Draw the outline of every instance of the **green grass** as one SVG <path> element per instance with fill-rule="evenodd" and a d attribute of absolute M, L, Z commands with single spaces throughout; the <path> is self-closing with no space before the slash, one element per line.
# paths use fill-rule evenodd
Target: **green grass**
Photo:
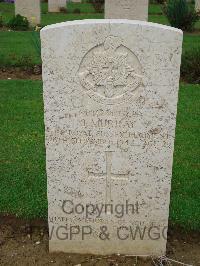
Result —
<path fill-rule="evenodd" d="M 14 214 L 18 216 L 32 218 L 38 217 L 47 218 L 47 211 L 45 157 L 44 134 L 42 92 L 42 83 L 39 81 L 0 81 L 0 110 L 1 114 L 0 121 L 1 125 L 0 130 L 0 175 L 1 179 L 0 186 L 0 212 L 5 213 Z M 180 89 L 178 111 L 176 135 L 171 200 L 170 219 L 173 224 L 181 225 L 187 229 L 200 229 L 200 202 L 199 198 L 200 184 L 199 136 L 200 108 L 200 85 L 182 85 Z"/>
<path fill-rule="evenodd" d="M 170 217 L 173 223 L 180 225 L 183 225 L 188 228 L 200 230 L 200 158 L 200 126 L 200 85 L 182 85 L 179 94 L 179 100 L 177 122 L 175 145 L 172 187 Z"/>
<path fill-rule="evenodd" d="M 150 4 L 149 7 L 149 14 L 162 14 L 162 6 L 157 4 Z"/>
<path fill-rule="evenodd" d="M 167 17 L 166 17 L 163 15 L 156 15 L 150 14 L 148 18 L 149 23 L 150 22 L 162 24 L 166 25 L 170 25 L 169 24 Z"/>
<path fill-rule="evenodd" d="M 0 81 L 0 125 L 1 123 L 0 132 L 0 180 L 0 212 L 12 213 L 18 216 L 31 217 L 45 217 L 47 212 L 46 186 L 45 159 L 44 137 L 43 108 L 41 82 L 31 81 Z"/>
<path fill-rule="evenodd" d="M 41 60 L 38 54 L 37 55 L 37 51 L 34 47 L 32 32 L 13 32 L 3 31 L 1 32 L 0 33 L 0 66 L 24 66 L 29 65 L 40 64 Z"/>
<path fill-rule="evenodd" d="M 92 4 L 88 3 L 83 3 L 85 4 L 79 3 L 74 3 L 70 2 L 72 3 L 68 3 L 67 8 L 68 12 L 73 12 L 75 8 L 76 10 L 77 8 L 80 9 L 81 13 L 94 13 L 95 11 Z"/>
<path fill-rule="evenodd" d="M 4 23 L 5 22 L 8 22 L 10 18 L 11 19 L 13 17 L 14 13 L 14 4 L 2 3 L 0 1 L 0 13 L 3 18 Z"/>
<path fill-rule="evenodd" d="M 50 16 L 48 12 L 47 14 L 42 15 L 42 25 L 44 26 L 56 23 L 60 23 L 60 22 L 76 20 L 91 19 L 103 19 L 104 17 L 105 16 L 101 13 L 88 13 L 90 14 L 85 13 L 77 14 L 71 13 L 67 14 L 61 13 L 52 13 Z"/>
<path fill-rule="evenodd" d="M 183 48 L 184 52 L 186 50 L 188 50 L 199 47 L 200 49 L 200 33 L 199 35 L 189 34 L 184 34 L 183 43 Z"/>

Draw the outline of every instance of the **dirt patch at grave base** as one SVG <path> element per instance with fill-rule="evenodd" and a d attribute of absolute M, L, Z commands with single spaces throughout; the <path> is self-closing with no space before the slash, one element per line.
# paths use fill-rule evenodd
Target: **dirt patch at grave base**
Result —
<path fill-rule="evenodd" d="M 25 79 L 32 80 L 40 80 L 42 79 L 41 70 L 41 66 L 37 65 L 36 66 L 25 69 L 14 67 L 4 68 L 0 68 L 0 80 L 7 80 L 14 79 L 12 80 L 20 79 L 27 80 Z"/>
<path fill-rule="evenodd" d="M 13 265 L 53 265 L 86 266 L 132 266 L 136 265 L 140 266 L 155 265 L 151 259 L 142 259 L 134 257 L 122 256 L 112 255 L 114 256 L 98 256 L 74 254 L 65 254 L 61 253 L 53 254 L 48 254 L 48 235 L 47 222 L 41 220 L 27 221 L 8 216 L 0 216 L 0 265 L 4 265 L 8 266 Z M 200 232 L 184 232 L 182 229 L 174 228 L 169 230 L 169 237 L 167 251 L 167 257 L 184 263 L 197 266 L 200 265 Z M 180 265 L 172 261 L 171 264 L 157 264 L 160 265 Z"/>

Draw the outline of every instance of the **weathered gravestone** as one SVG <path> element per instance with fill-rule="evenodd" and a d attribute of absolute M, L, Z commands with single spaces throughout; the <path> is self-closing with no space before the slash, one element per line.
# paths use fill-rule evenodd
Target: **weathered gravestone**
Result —
<path fill-rule="evenodd" d="M 48 0 L 48 11 L 51 12 L 60 12 L 60 8 L 64 8 L 62 7 L 66 8 L 66 0 Z"/>
<path fill-rule="evenodd" d="M 200 12 L 200 0 L 195 0 L 195 8 L 197 12 Z"/>
<path fill-rule="evenodd" d="M 141 255 L 161 255 L 165 253 L 168 221 L 174 143 L 179 82 L 179 72 L 181 57 L 182 34 L 180 30 L 162 25 L 137 21 L 119 20 L 87 20 L 63 23 L 45 27 L 41 32 L 42 48 L 45 115 L 46 139 L 46 149 L 48 184 L 49 221 L 50 239 L 50 251 L 58 251 L 82 253 L 109 254 L 115 253 Z"/>
<path fill-rule="evenodd" d="M 137 20 L 148 21 L 148 0 L 105 0 L 105 18 L 108 19 L 126 19 Z"/>
<path fill-rule="evenodd" d="M 15 0 L 15 15 L 19 14 L 22 16 L 28 17 L 27 18 L 31 26 L 35 26 L 39 24 L 40 24 L 41 17 L 41 13 L 40 0 Z"/>

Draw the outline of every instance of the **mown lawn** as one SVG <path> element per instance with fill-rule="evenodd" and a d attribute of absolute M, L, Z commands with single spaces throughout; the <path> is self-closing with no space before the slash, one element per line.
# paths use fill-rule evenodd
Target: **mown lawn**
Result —
<path fill-rule="evenodd" d="M 14 214 L 18 216 L 31 218 L 38 217 L 47 218 L 47 210 L 45 158 L 43 113 L 42 90 L 42 83 L 39 81 L 17 81 L 11 80 L 5 81 L 1 80 L 0 83 L 0 144 L 1 148 L 0 153 L 0 212 L 5 213 Z M 170 215 L 170 219 L 173 224 L 181 225 L 187 229 L 200 229 L 200 200 L 199 196 L 200 186 L 200 160 L 199 153 L 200 141 L 199 137 L 200 133 L 199 127 L 200 117 L 200 85 L 184 85 L 182 84 L 180 88 L 177 123 L 174 159 L 173 176 L 171 202 Z"/>
<path fill-rule="evenodd" d="M 44 134 L 43 113 L 42 90 L 41 82 L 31 81 L 0 81 L 0 131 L 0 204 L 0 212 L 11 213 L 24 217 L 45 217 L 47 214 L 46 181 L 45 162 Z"/>
<path fill-rule="evenodd" d="M 40 64 L 41 62 L 40 56 L 37 52 L 37 50 L 34 45 L 33 36 L 33 32 L 30 31 L 26 32 L 15 32 L 17 31 L 10 32 L 6 31 L 2 31 L 1 33 L 0 31 L 0 66 L 25 66 L 29 65 Z"/>
<path fill-rule="evenodd" d="M 170 216 L 171 221 L 176 224 L 183 225 L 190 228 L 200 230 L 200 155 L 200 90 L 200 85 L 188 85 L 181 85 L 179 94 L 179 98 L 177 122 L 174 158 L 171 201 Z"/>

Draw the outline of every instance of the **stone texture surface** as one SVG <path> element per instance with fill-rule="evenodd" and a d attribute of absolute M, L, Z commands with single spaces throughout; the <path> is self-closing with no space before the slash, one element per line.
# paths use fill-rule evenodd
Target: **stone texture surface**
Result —
<path fill-rule="evenodd" d="M 200 12 L 200 0 L 195 0 L 195 7 L 196 11 Z"/>
<path fill-rule="evenodd" d="M 15 0 L 15 13 L 16 15 L 19 14 L 23 16 L 27 17 L 31 26 L 35 26 L 39 24 L 40 24 L 41 18 L 41 13 L 40 0 Z"/>
<path fill-rule="evenodd" d="M 41 32 L 43 69 L 46 147 L 46 156 L 48 183 L 49 226 L 51 238 L 50 243 L 50 251 L 59 251 L 81 253 L 108 254 L 161 255 L 165 253 L 166 241 L 162 234 L 167 228 L 169 207 L 177 106 L 181 56 L 182 34 L 180 30 L 157 24 L 136 21 L 120 20 L 86 20 L 57 24 L 43 28 Z M 109 233 L 109 239 L 105 240 L 102 232 L 106 228 L 101 226 L 106 226 Z M 103 210 L 100 216 L 97 208 L 92 214 L 92 207 L 92 204 Z M 124 215 L 119 215 L 121 206 L 125 206 Z M 143 240 L 139 236 L 138 230 L 144 233 Z M 86 215 L 86 209 L 90 207 L 91 215 Z M 128 208 L 126 203 L 131 204 Z M 105 210 L 105 206 L 110 207 Z M 134 231 L 136 236 L 134 241 Z"/>
<path fill-rule="evenodd" d="M 66 5 L 66 0 L 48 0 L 48 11 L 51 12 L 60 12 L 60 8 L 65 7 L 66 7 L 67 3 Z"/>
<path fill-rule="evenodd" d="M 105 0 L 105 18 L 108 19 L 126 19 L 137 20 L 148 21 L 148 0 Z"/>

